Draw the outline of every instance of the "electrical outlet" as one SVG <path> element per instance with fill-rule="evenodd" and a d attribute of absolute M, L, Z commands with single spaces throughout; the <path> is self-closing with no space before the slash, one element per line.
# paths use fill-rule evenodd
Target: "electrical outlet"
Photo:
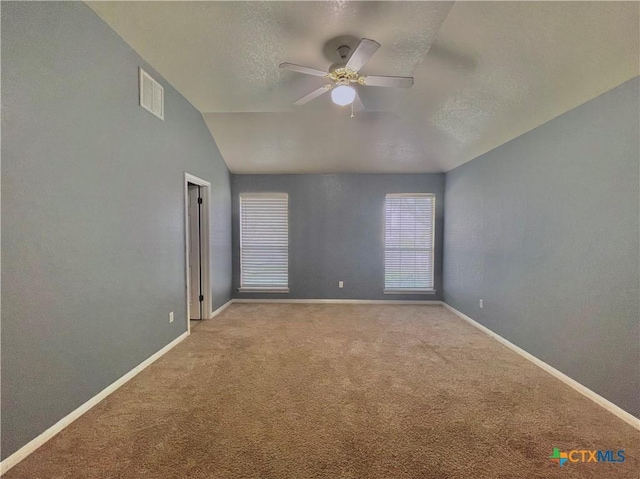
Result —
<path fill-rule="evenodd" d="M 480 299 L 479 302 L 479 306 L 482 310 L 483 306 L 483 299 Z"/>
<path fill-rule="evenodd" d="M 343 288 L 344 284 L 344 283 L 343 281 L 339 281 L 339 288 Z"/>
<path fill-rule="evenodd" d="M 170 312 L 169 315 L 169 321 L 171 324 L 174 320 L 174 312 Z"/>

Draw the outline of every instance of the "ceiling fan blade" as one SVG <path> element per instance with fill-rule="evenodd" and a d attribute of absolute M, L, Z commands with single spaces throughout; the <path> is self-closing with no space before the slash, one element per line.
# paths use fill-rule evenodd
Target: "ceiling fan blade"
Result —
<path fill-rule="evenodd" d="M 283 69 L 301 73 L 315 76 L 324 77 L 329 73 L 316 69 L 312 68 L 285 62 L 280 64 L 279 67 Z"/>
<path fill-rule="evenodd" d="M 363 38 L 354 52 L 349 59 L 345 67 L 346 68 L 353 71 L 358 72 L 375 53 L 381 46 L 378 42 L 369 39 Z"/>
<path fill-rule="evenodd" d="M 331 89 L 333 85 L 329 84 L 322 87 L 306 95 L 298 100 L 294 102 L 294 105 L 301 105 L 305 104 L 323 94 Z"/>
<path fill-rule="evenodd" d="M 387 87 L 406 88 L 410 88 L 414 83 L 414 77 L 382 76 L 365 76 L 363 81 L 364 85 L 369 86 Z"/>
<path fill-rule="evenodd" d="M 353 103 L 353 108 L 352 113 L 357 113 L 363 110 L 364 106 L 356 90 L 356 95 L 354 100 Z"/>

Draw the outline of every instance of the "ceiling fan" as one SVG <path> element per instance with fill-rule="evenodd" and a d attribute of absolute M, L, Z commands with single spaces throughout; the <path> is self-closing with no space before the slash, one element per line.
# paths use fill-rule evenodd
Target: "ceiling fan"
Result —
<path fill-rule="evenodd" d="M 355 88 L 351 84 L 367 86 L 410 88 L 414 83 L 413 77 L 384 76 L 369 76 L 359 75 L 359 71 L 381 46 L 378 42 L 370 39 L 363 38 L 349 58 L 350 47 L 344 45 L 338 48 L 337 52 L 342 61 L 348 59 L 347 63 L 340 62 L 333 65 L 328 72 L 317 69 L 289 63 L 283 63 L 278 66 L 283 69 L 310 75 L 327 78 L 332 82 L 308 94 L 294 102 L 294 105 L 303 105 L 331 90 L 331 98 L 334 103 L 341 106 L 352 105 L 352 114 L 363 109 L 364 107 Z"/>

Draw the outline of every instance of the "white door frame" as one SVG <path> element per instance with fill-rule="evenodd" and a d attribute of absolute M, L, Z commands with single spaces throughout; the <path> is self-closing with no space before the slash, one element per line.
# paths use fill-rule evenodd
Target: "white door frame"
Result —
<path fill-rule="evenodd" d="M 203 304 L 203 319 L 208 318 L 212 310 L 212 301 L 210 259 L 210 217 L 211 183 L 186 172 L 184 173 L 184 203 L 185 225 L 185 267 L 186 289 L 186 313 L 187 331 L 190 335 L 190 288 L 189 265 L 189 237 L 188 210 L 189 206 L 188 197 L 188 184 L 190 183 L 203 187 L 204 192 L 201 192 L 202 202 L 202 212 L 200 232 L 201 238 L 201 258 L 200 256 L 202 275 L 202 293 L 204 297 Z"/>

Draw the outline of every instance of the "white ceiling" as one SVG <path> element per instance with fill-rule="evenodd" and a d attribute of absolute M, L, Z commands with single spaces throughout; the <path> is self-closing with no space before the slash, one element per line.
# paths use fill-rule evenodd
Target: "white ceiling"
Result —
<path fill-rule="evenodd" d="M 88 2 L 91 7 L 202 113 L 232 173 L 367 172 L 429 172 L 450 170 L 640 74 L 639 54 L 640 3 L 632 2 L 143 2 Z M 349 109 L 332 105 L 328 94 L 298 108 L 291 103 L 327 82 L 323 79 L 280 70 L 277 64 L 287 61 L 326 70 L 338 58 L 331 56 L 343 40 L 354 48 L 361 37 L 372 38 L 383 45 L 361 72 L 365 74 L 415 76 L 415 86 L 408 90 L 358 86 L 366 110 L 351 120 Z"/>

